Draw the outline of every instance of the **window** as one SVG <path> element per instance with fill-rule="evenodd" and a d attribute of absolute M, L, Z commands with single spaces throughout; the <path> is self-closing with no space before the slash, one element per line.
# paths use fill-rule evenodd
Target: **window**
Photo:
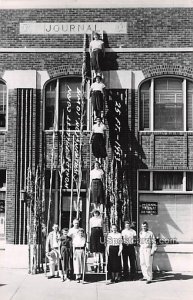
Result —
<path fill-rule="evenodd" d="M 151 130 L 160 131 L 164 130 L 171 131 L 182 131 L 186 129 L 189 130 L 193 130 L 193 82 L 182 78 L 164 77 L 160 78 L 154 78 L 145 82 L 141 85 L 140 92 L 140 130 Z"/>
<path fill-rule="evenodd" d="M 0 80 L 0 129 L 6 127 L 6 114 L 7 112 L 6 113 L 7 107 L 7 89 L 6 85 L 2 82 Z"/>
<path fill-rule="evenodd" d="M 153 175 L 153 189 L 156 190 L 183 190 L 183 172 L 154 172 Z"/>
<path fill-rule="evenodd" d="M 142 170 L 139 174 L 139 190 L 150 190 L 150 172 L 142 172 Z"/>
<path fill-rule="evenodd" d="M 0 189 L 5 188 L 6 188 L 6 170 L 2 169 L 0 171 Z"/>
<path fill-rule="evenodd" d="M 56 129 L 62 130 L 62 119 L 64 113 L 64 130 L 80 130 L 80 126 L 79 128 L 81 113 L 80 115 L 81 95 L 81 77 L 63 77 L 61 78 L 50 81 L 46 86 L 45 91 L 45 130 L 52 130 L 54 126 L 54 118 L 56 125 Z M 84 129 L 86 129 L 86 113 L 84 116 Z M 85 109 L 86 111 L 86 104 Z"/>
<path fill-rule="evenodd" d="M 189 192 L 193 191 L 193 172 L 171 171 L 139 171 L 138 181 L 139 191 L 163 192 L 167 191 L 176 192 Z"/>

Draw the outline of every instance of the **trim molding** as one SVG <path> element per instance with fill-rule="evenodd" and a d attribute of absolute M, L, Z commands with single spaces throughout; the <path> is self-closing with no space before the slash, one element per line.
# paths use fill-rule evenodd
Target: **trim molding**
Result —
<path fill-rule="evenodd" d="M 83 48 L 0 48 L 0 53 L 81 53 L 83 52 Z M 193 47 L 179 48 L 162 48 L 164 47 L 156 48 L 124 48 L 120 47 L 118 48 L 107 48 L 106 47 L 105 52 L 110 53 L 108 52 L 127 53 L 142 53 L 161 52 L 193 52 Z M 87 52 L 89 51 L 87 48 Z"/>

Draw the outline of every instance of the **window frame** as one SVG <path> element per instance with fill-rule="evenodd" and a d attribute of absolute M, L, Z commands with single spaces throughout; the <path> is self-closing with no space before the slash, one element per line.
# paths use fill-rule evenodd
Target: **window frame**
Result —
<path fill-rule="evenodd" d="M 188 122 L 187 103 L 188 98 L 187 93 L 187 81 L 192 82 L 193 84 L 193 80 L 190 79 L 182 76 L 168 75 L 161 75 L 163 76 L 158 76 L 146 79 L 141 82 L 138 89 L 138 113 L 139 117 L 138 122 L 138 131 L 143 133 L 144 132 L 193 132 L 193 128 L 192 130 L 187 130 L 188 126 Z M 161 129 L 155 130 L 155 123 L 154 118 L 155 110 L 154 106 L 155 96 L 154 97 L 155 90 L 154 85 L 155 87 L 155 80 L 161 78 L 165 78 L 180 79 L 182 80 L 183 110 L 183 129 L 181 130 L 177 130 L 173 129 L 169 130 L 165 129 Z M 150 86 L 149 113 L 149 129 L 141 129 L 141 87 L 142 87 L 144 83 L 148 82 L 149 81 L 150 82 Z"/>
<path fill-rule="evenodd" d="M 57 131 L 61 132 L 62 130 L 63 129 L 59 129 L 59 114 L 60 96 L 59 89 L 60 84 L 59 84 L 61 79 L 65 79 L 72 78 L 76 79 L 77 78 L 81 79 L 81 75 L 64 75 L 62 76 L 53 78 L 49 80 L 44 84 L 43 93 L 43 100 L 44 98 L 43 107 L 43 130 L 46 132 L 53 132 L 53 129 L 45 129 L 46 125 L 46 89 L 47 85 L 51 83 L 52 81 L 56 81 L 56 89 L 55 108 L 55 116 L 56 126 L 55 131 Z M 88 87 L 86 85 L 86 93 L 85 91 L 86 97 L 85 96 L 86 100 L 87 101 L 86 106 L 87 113 L 86 114 L 86 129 L 84 129 L 84 132 L 90 131 L 90 114 L 91 106 L 88 95 L 89 95 Z M 80 130 L 72 129 L 68 130 L 65 130 L 65 132 L 80 132 Z"/>
<path fill-rule="evenodd" d="M 156 170 L 142 169 L 138 169 L 137 174 L 137 188 L 138 194 L 148 193 L 152 193 L 159 194 L 159 193 L 164 194 L 193 194 L 193 189 L 192 191 L 188 191 L 187 188 L 187 173 L 193 173 L 193 171 L 175 170 Z M 153 183 L 153 174 L 154 172 L 158 172 L 162 173 L 165 172 L 172 173 L 170 172 L 178 173 L 176 172 L 183 173 L 183 179 L 182 190 L 166 189 L 168 190 L 154 190 Z M 150 189 L 148 190 L 140 190 L 139 175 L 140 172 L 149 172 L 150 174 L 150 184 L 149 182 Z"/>

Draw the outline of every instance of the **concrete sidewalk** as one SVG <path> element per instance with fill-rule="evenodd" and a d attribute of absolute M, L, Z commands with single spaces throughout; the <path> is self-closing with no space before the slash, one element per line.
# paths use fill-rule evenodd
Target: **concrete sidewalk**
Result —
<path fill-rule="evenodd" d="M 103 275 L 93 278 L 94 275 L 86 276 L 87 281 L 83 284 L 72 281 L 70 282 L 63 282 L 58 278 L 48 280 L 44 274 L 32 275 L 27 274 L 27 269 L 10 269 L 0 267 L 0 300 L 60 300 L 66 299 L 71 300 L 77 299 L 84 300 L 90 299 L 97 300 L 107 300 L 109 299 L 124 300 L 128 299 L 137 300 L 141 299 L 146 300 L 193 300 L 193 273 L 173 273 L 169 272 L 156 274 L 155 279 L 152 283 L 148 285 L 144 281 L 122 282 L 115 284 L 110 284 L 106 285 Z M 92 282 L 96 279 L 98 281 Z"/>

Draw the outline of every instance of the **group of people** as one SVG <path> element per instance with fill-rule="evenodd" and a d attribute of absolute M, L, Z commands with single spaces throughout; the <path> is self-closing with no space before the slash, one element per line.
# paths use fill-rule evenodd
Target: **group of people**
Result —
<path fill-rule="evenodd" d="M 107 236 L 105 241 L 103 231 L 103 221 L 99 210 L 95 210 L 92 217 L 90 219 L 90 251 L 93 255 L 93 263 L 92 270 L 95 272 L 105 272 L 105 264 L 107 264 L 107 268 L 110 278 L 110 283 L 115 283 L 119 281 L 123 272 L 123 276 L 126 280 L 130 276 L 130 280 L 136 280 L 136 253 L 135 246 L 138 245 L 136 231 L 132 229 L 129 221 L 125 221 L 125 227 L 120 234 L 115 223 L 111 227 L 111 231 Z M 78 283 L 81 280 L 85 271 L 86 239 L 84 229 L 79 227 L 79 220 L 75 219 L 73 222 L 73 227 L 68 230 L 67 228 L 62 229 L 62 234 L 59 233 L 59 229 L 57 224 L 53 224 L 53 230 L 49 234 L 46 241 L 46 256 L 49 260 L 50 274 L 47 279 L 55 277 L 55 272 L 56 266 L 58 272 L 57 276 L 61 277 L 62 281 L 68 281 L 74 278 Z M 152 279 L 152 270 L 153 256 L 156 250 L 156 241 L 152 231 L 148 230 L 148 222 L 143 222 L 139 236 L 139 243 L 140 247 L 139 254 L 140 264 L 143 277 L 142 280 L 146 280 L 146 283 L 150 283 Z M 129 263 L 130 267 L 128 265 L 128 259 Z"/>
<path fill-rule="evenodd" d="M 49 261 L 50 274 L 48 277 L 48 279 L 55 277 L 56 266 L 57 268 L 57 276 L 61 277 L 62 281 L 68 281 L 73 278 L 74 274 L 78 283 L 79 282 L 83 273 L 85 253 L 86 240 L 85 238 L 84 229 L 79 227 L 79 220 L 75 219 L 73 222 L 73 227 L 70 229 L 66 228 L 62 229 L 61 235 L 59 232 L 59 228 L 57 224 L 53 224 L 53 231 L 50 232 L 46 240 L 46 257 Z"/>

